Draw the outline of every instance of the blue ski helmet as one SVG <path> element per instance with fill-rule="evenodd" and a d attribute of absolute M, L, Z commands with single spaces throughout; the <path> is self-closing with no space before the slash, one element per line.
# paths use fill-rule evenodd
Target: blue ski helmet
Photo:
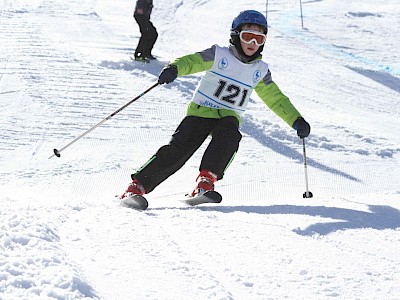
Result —
<path fill-rule="evenodd" d="M 261 26 L 264 28 L 264 32 L 267 33 L 268 31 L 268 27 L 267 20 L 265 16 L 259 12 L 254 10 L 246 10 L 241 12 L 240 12 L 238 16 L 233 20 L 231 28 L 231 31 L 240 31 L 243 24 L 256 24 Z"/>

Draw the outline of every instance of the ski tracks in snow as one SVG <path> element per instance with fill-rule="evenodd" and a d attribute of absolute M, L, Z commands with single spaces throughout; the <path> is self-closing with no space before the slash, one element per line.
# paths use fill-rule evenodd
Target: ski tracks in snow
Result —
<path fill-rule="evenodd" d="M 138 299 L 149 298 L 177 299 L 176 297 L 191 299 L 234 299 L 230 289 L 230 283 L 224 279 L 226 266 L 217 265 L 216 269 L 223 268 L 218 272 L 214 269 L 210 269 L 208 261 L 213 258 L 217 246 L 210 244 L 208 249 L 202 249 L 196 248 L 195 240 L 201 237 L 194 231 L 196 227 L 201 230 L 201 225 L 195 220 L 199 211 L 176 208 L 152 209 L 144 212 L 140 212 L 117 206 L 104 205 L 104 206 L 89 207 L 79 212 L 64 225 L 64 232 L 63 243 L 69 253 L 80 265 L 86 274 L 98 274 L 97 278 L 89 278 L 98 292 L 106 299 L 119 299 L 118 295 L 108 293 L 107 284 L 120 285 L 121 295 L 129 294 Z M 105 216 L 112 227 L 106 228 L 102 225 Z M 132 255 L 117 252 L 121 248 Z M 207 214 L 207 218 L 214 219 L 213 214 Z M 205 229 L 209 229 L 209 225 L 205 225 Z M 132 257 L 127 261 L 126 256 Z M 134 280 L 139 276 L 141 280 Z M 147 286 L 143 288 L 143 281 Z M 82 237 L 77 239 L 73 236 Z"/>
<path fill-rule="evenodd" d="M 27 179 L 31 178 L 33 173 L 43 172 L 44 177 L 54 170 L 54 165 L 43 171 L 47 165 L 42 161 L 52 153 L 51 148 L 60 147 L 78 136 L 124 103 L 128 82 L 121 82 L 121 76 L 115 76 L 119 70 L 114 71 L 102 68 L 96 56 L 95 47 L 84 40 L 96 41 L 108 34 L 112 39 L 113 33 L 107 31 L 105 24 L 101 23 L 95 29 L 92 22 L 101 19 L 89 3 L 82 3 L 78 1 L 69 1 L 65 3 L 58 1 L 38 1 L 24 5 L 20 5 L 14 2 L 6 3 L 1 13 L 0 30 L 4 36 L 0 58 L 1 73 L 0 92 L 5 101 L 0 104 L 2 110 L 0 124 L 1 129 L 0 136 L 1 144 L 0 148 L 4 153 L 4 159 L 8 162 L 15 160 L 15 164 L 10 163 L 0 171 L 0 176 L 5 183 L 13 180 L 16 176 Z M 103 138 L 96 133 L 85 140 L 88 150 L 98 145 Z M 22 159 L 28 167 L 21 172 L 10 166 L 20 164 Z M 61 168 L 66 173 L 74 172 L 69 165 L 64 163 Z M 119 52 L 114 49 L 103 49 L 98 45 L 99 51 Z M 102 128 L 103 132 L 107 130 L 107 124 Z M 126 78 L 130 78 L 127 72 Z"/>
<path fill-rule="evenodd" d="M 143 212 L 136 211 L 108 203 L 94 206 L 90 205 L 74 214 L 64 225 L 61 239 L 66 250 L 74 261 L 78 262 L 84 274 L 89 274 L 89 279 L 97 293 L 105 299 L 117 299 L 127 294 L 134 295 L 136 299 L 150 298 L 174 299 L 178 298 L 197 299 L 243 299 L 248 297 L 259 298 L 265 294 L 265 280 L 272 280 L 269 275 L 271 268 L 270 260 L 273 254 L 279 247 L 265 230 L 268 225 L 256 215 L 248 216 L 249 224 L 241 219 L 245 214 L 241 212 L 228 214 L 204 206 L 200 208 L 184 207 L 155 207 Z M 266 267 L 264 272 L 252 268 L 255 260 Z M 244 237 L 250 241 L 248 247 L 236 247 Z M 112 291 L 121 290 L 121 295 L 110 294 L 107 285 L 114 285 Z M 114 225 L 107 227 L 103 226 L 105 222 Z M 119 249 L 125 249 L 125 253 L 118 253 Z M 288 231 L 285 226 L 281 231 Z M 277 260 L 272 265 L 281 263 Z"/>

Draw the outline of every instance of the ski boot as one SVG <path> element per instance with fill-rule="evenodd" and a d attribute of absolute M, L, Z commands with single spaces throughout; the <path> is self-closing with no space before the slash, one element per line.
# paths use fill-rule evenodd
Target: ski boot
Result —
<path fill-rule="evenodd" d="M 142 195 L 146 194 L 146 191 L 144 187 L 140 184 L 136 178 L 129 184 L 129 185 L 125 192 L 124 193 L 121 197 L 121 199 L 122 199 L 130 195 Z"/>
<path fill-rule="evenodd" d="M 147 209 L 148 207 L 148 202 L 146 198 L 142 196 L 142 195 L 146 193 L 146 191 L 144 187 L 139 183 L 137 179 L 134 179 L 128 187 L 122 196 L 120 197 L 121 205 L 126 207 L 142 211 Z"/>
<path fill-rule="evenodd" d="M 207 191 L 214 191 L 214 184 L 217 180 L 217 175 L 207 170 L 201 170 L 196 180 L 197 184 L 197 185 L 189 196 L 194 197 L 202 195 Z"/>

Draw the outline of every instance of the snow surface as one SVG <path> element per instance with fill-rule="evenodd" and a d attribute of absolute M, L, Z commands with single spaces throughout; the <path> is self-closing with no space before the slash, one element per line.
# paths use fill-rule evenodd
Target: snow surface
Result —
<path fill-rule="evenodd" d="M 160 34 L 153 53 L 161 59 L 145 66 L 129 60 L 139 39 L 139 29 L 132 16 L 134 1 L 112 0 L 3 0 L 0 14 L 0 299 L 334 299 L 400 299 L 400 6 L 398 0 L 353 1 L 337 0 L 303 1 L 304 28 L 302 28 L 298 0 L 268 1 L 269 34 L 263 57 L 270 65 L 274 79 L 312 126 L 312 133 L 307 140 L 309 187 L 315 197 L 303 200 L 305 185 L 302 146 L 294 131 L 264 106 L 254 93 L 242 127 L 243 138 L 238 155 L 217 188 L 225 198 L 220 205 L 204 205 L 197 208 L 186 207 L 177 200 L 193 187 L 204 145 L 183 168 L 148 195 L 149 211 L 139 212 L 120 207 L 114 196 L 123 192 L 130 180 L 130 174 L 139 167 L 161 146 L 165 144 L 185 113 L 186 106 L 201 74 L 180 78 L 172 84 L 156 88 L 86 136 L 63 151 L 60 158 L 50 158 L 53 148 L 61 148 L 156 82 L 158 74 L 165 63 L 179 56 L 204 49 L 216 43 L 227 45 L 231 20 L 243 9 L 266 11 L 266 1 L 176 0 L 156 1 L 152 19 Z"/>

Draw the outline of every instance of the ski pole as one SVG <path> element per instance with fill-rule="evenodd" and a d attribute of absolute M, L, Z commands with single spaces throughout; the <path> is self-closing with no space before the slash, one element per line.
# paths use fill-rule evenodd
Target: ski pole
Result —
<path fill-rule="evenodd" d="M 60 157 L 60 152 L 64 150 L 89 133 L 120 112 L 135 101 L 137 100 L 154 88 L 160 84 L 156 83 L 150 87 L 139 95 L 114 112 L 109 115 L 98 123 L 89 129 L 69 143 L 63 147 L 59 150 L 57 149 L 53 149 L 54 154 L 49 157 L 48 159 L 50 159 L 55 156 Z"/>
<path fill-rule="evenodd" d="M 313 196 L 313 194 L 309 191 L 308 186 L 308 182 L 307 165 L 306 151 L 305 144 L 305 138 L 302 138 L 303 146 L 304 165 L 305 175 L 306 187 L 306 191 L 303 195 L 303 198 L 312 198 Z"/>

